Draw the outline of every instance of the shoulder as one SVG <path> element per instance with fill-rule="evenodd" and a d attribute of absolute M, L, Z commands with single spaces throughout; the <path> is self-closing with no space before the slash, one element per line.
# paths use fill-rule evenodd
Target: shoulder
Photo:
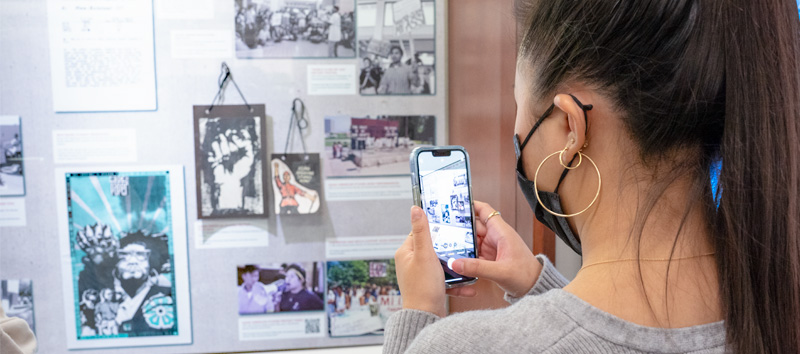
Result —
<path fill-rule="evenodd" d="M 409 352 L 534 352 L 541 351 L 551 347 L 568 334 L 577 329 L 578 325 L 555 306 L 548 295 L 530 296 L 504 309 L 472 311 L 451 315 L 423 329 L 409 348 Z"/>

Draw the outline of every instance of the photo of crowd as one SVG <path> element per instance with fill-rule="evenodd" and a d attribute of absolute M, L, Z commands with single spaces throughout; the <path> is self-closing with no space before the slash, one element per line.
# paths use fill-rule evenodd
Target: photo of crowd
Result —
<path fill-rule="evenodd" d="M 360 63 L 359 90 L 362 95 L 432 95 L 436 93 L 435 24 L 434 1 L 410 0 L 395 1 L 387 0 L 380 7 L 375 0 L 358 0 L 358 40 Z"/>
<path fill-rule="evenodd" d="M 329 330 L 332 337 L 353 336 L 369 334 L 381 334 L 385 324 L 391 314 L 402 308 L 402 303 L 396 277 L 394 260 L 358 260 L 356 261 L 332 261 L 327 263 L 328 279 L 328 287 L 326 301 L 328 315 L 330 323 Z"/>
<path fill-rule="evenodd" d="M 324 276 L 321 262 L 301 262 L 299 263 L 268 264 L 260 265 L 246 265 L 238 267 L 238 293 L 239 315 L 251 315 L 284 312 L 313 311 L 322 311 L 324 307 L 322 289 Z"/>
<path fill-rule="evenodd" d="M 355 58 L 355 23 L 354 0 L 235 0 L 236 53 L 238 58 L 295 58 L 299 57 L 314 58 Z"/>

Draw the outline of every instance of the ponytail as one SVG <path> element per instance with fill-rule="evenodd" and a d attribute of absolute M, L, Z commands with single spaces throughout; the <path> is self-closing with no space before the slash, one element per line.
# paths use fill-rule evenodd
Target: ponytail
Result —
<path fill-rule="evenodd" d="M 723 306 L 729 348 L 736 353 L 800 353 L 800 90 L 799 19 L 793 2 L 785 0 L 734 0 L 722 2 L 718 30 L 722 32 L 725 63 L 725 120 L 720 152 L 722 163 L 718 190 L 720 201 L 715 223 L 715 241 Z"/>

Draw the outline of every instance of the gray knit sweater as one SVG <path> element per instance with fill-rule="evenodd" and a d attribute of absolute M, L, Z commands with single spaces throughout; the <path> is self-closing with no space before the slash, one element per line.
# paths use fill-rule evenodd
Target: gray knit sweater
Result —
<path fill-rule="evenodd" d="M 618 318 L 594 307 L 562 289 L 568 282 L 544 256 L 536 256 L 544 266 L 541 275 L 529 293 L 522 298 L 512 298 L 506 294 L 506 298 L 512 305 L 506 308 L 497 310 L 480 310 L 454 314 L 442 319 L 430 313 L 416 310 L 402 310 L 391 316 L 386 325 L 383 353 L 659 353 L 693 353 L 700 354 L 725 352 L 725 331 L 723 321 L 703 325 L 676 329 L 664 329 L 641 326 Z"/>

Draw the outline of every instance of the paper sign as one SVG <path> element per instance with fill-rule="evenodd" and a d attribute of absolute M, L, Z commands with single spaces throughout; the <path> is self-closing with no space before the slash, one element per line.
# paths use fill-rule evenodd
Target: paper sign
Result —
<path fill-rule="evenodd" d="M 356 69 L 355 65 L 346 65 L 309 65 L 307 68 L 308 94 L 311 95 L 356 95 Z"/>
<path fill-rule="evenodd" d="M 132 129 L 92 129 L 88 130 L 53 130 L 54 163 L 59 164 L 96 163 L 113 163 L 136 162 L 137 158 L 136 143 L 136 132 Z"/>

